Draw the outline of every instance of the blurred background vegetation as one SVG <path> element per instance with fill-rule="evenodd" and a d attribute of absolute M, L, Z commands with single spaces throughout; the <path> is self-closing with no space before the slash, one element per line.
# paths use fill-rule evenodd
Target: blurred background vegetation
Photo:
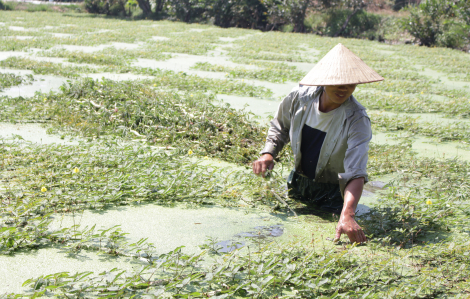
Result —
<path fill-rule="evenodd" d="M 95 14 L 103 14 L 114 17 L 141 19 L 143 18 L 160 20 L 164 19 L 194 23 L 209 23 L 225 28 L 229 27 L 248 28 L 266 31 L 278 30 L 286 32 L 309 33 L 323 36 L 357 38 L 375 40 L 392 44 L 401 43 L 412 43 L 427 46 L 446 47 L 470 51 L 470 1 L 466 0 L 86 0 L 68 5 L 34 5 L 21 2 L 7 2 L 0 0 L 0 10 L 15 10 L 19 9 L 33 11 L 85 12 Z"/>

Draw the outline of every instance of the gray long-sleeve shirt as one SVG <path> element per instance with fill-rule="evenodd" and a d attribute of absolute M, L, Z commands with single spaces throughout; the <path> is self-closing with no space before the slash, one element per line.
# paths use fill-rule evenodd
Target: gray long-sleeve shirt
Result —
<path fill-rule="evenodd" d="M 370 120 L 364 107 L 351 95 L 338 109 L 322 146 L 315 174 L 315 182 L 339 184 L 342 196 L 348 182 L 353 179 L 363 177 L 367 183 L 368 179 L 366 168 L 368 156 L 369 143 L 372 137 Z M 284 99 L 281 103 L 269 129 L 265 146 L 261 153 L 268 153 L 275 157 L 290 140 L 294 156 L 295 171 L 302 173 L 301 164 L 301 145 L 302 129 L 312 108 L 313 101 L 319 101 L 323 87 L 300 86 L 293 89 Z"/>

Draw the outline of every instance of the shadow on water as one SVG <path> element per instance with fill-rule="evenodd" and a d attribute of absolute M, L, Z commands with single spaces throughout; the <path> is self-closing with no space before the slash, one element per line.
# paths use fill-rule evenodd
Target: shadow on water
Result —
<path fill-rule="evenodd" d="M 335 221 L 335 214 L 330 212 L 320 210 L 316 207 L 314 206 L 306 205 L 295 209 L 296 213 L 300 216 L 301 216 L 304 221 L 308 223 L 330 223 L 334 221 Z"/>
<path fill-rule="evenodd" d="M 242 232 L 234 235 L 232 239 L 228 240 L 221 241 L 214 244 L 215 245 L 213 249 L 218 253 L 227 253 L 243 247 L 246 245 L 260 245 L 272 241 L 274 238 L 282 236 L 284 233 L 284 227 L 281 223 L 277 225 L 265 226 L 258 226 L 247 232 Z"/>
<path fill-rule="evenodd" d="M 294 209 L 297 214 L 302 216 L 303 220 L 308 223 L 330 223 L 338 221 L 340 213 L 333 213 L 335 212 L 321 210 L 318 206 L 302 203 Z M 360 202 L 356 209 L 356 216 L 367 214 L 371 210 L 370 206 L 373 206 L 378 200 L 378 195 L 387 187 L 387 183 L 380 181 L 370 181 L 365 185 Z"/>

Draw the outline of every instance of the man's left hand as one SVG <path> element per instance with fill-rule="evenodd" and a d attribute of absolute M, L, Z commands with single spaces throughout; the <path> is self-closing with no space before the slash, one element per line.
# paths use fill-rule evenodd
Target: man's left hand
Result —
<path fill-rule="evenodd" d="M 362 229 L 357 223 L 353 217 L 349 215 L 345 215 L 342 213 L 339 220 L 336 230 L 335 239 L 334 237 L 335 242 L 339 241 L 341 234 L 345 234 L 348 236 L 351 243 L 363 243 L 367 241 L 364 231 Z"/>
<path fill-rule="evenodd" d="M 357 223 L 354 218 L 356 208 L 362 193 L 365 179 L 362 177 L 351 180 L 348 184 L 345 189 L 344 196 L 344 202 L 343 207 L 339 221 L 336 230 L 335 239 L 334 237 L 335 242 L 339 241 L 341 234 L 345 234 L 348 236 L 351 243 L 363 243 L 367 241 L 365 234 L 361 227 Z"/>

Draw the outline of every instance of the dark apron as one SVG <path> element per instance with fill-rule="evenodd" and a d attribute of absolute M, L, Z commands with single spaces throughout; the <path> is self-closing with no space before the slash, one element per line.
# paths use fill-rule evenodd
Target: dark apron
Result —
<path fill-rule="evenodd" d="M 343 199 L 340 191 L 339 184 L 321 183 L 315 181 L 292 170 L 287 180 L 288 196 L 292 198 L 300 201 L 306 204 L 327 212 L 331 212 L 337 214 L 341 213 L 343 206 Z"/>

